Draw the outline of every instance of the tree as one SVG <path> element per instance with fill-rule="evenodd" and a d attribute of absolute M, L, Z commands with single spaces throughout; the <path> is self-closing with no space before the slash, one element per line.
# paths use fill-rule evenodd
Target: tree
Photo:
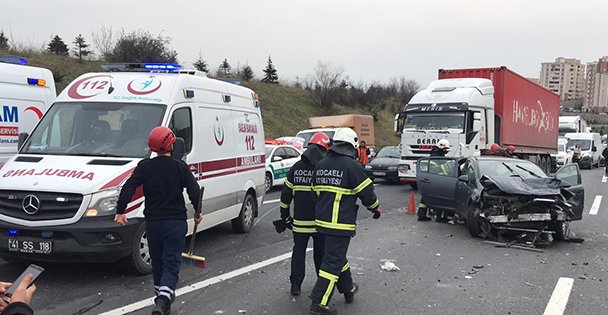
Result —
<path fill-rule="evenodd" d="M 105 56 L 107 61 L 114 62 L 124 62 L 143 63 L 147 62 L 168 63 L 177 63 L 177 52 L 169 48 L 170 38 L 159 35 L 155 36 L 146 31 L 138 30 L 127 34 L 123 32 L 120 34 L 113 49 Z"/>
<path fill-rule="evenodd" d="M 321 108 L 328 110 L 332 105 L 337 96 L 341 81 L 342 76 L 344 71 L 343 67 L 334 67 L 331 63 L 327 62 L 326 63 L 319 61 L 315 69 L 315 86 L 313 94 L 320 104 Z"/>
<path fill-rule="evenodd" d="M 253 70 L 249 65 L 245 65 L 242 69 L 241 74 L 241 78 L 245 81 L 250 81 L 254 78 L 254 74 Z"/>
<path fill-rule="evenodd" d="M 7 37 L 5 35 L 3 31 L 4 30 L 0 30 L 0 50 L 8 50 L 10 47 L 8 41 L 9 41 Z"/>
<path fill-rule="evenodd" d="M 274 84 L 278 84 L 278 78 L 277 71 L 273 64 L 270 56 L 269 56 L 267 61 L 267 65 L 265 69 L 263 70 L 264 74 L 264 79 L 263 77 L 262 82 Z"/>
<path fill-rule="evenodd" d="M 220 64 L 218 74 L 218 76 L 223 77 L 229 77 L 231 74 L 231 66 L 228 62 L 227 59 L 223 59 L 225 60 Z"/>
<path fill-rule="evenodd" d="M 75 56 L 79 58 L 80 61 L 84 57 L 86 57 L 94 53 L 90 50 L 88 48 L 90 45 L 86 43 L 84 37 L 80 34 L 74 39 L 73 43 L 75 47 L 73 51 Z"/>
<path fill-rule="evenodd" d="M 48 52 L 57 55 L 67 56 L 69 55 L 69 51 L 67 46 L 61 38 L 57 35 L 55 35 L 52 39 L 50 43 L 48 44 L 47 49 Z"/>
<path fill-rule="evenodd" d="M 99 55 L 103 58 L 107 58 L 113 50 L 114 46 L 114 39 L 113 41 L 114 34 L 111 27 L 106 27 L 102 25 L 98 32 L 92 32 L 92 41 L 95 48 L 99 51 Z"/>
<path fill-rule="evenodd" d="M 203 60 L 201 55 L 199 52 L 199 56 L 198 58 L 193 64 L 193 65 L 197 70 L 205 72 L 209 72 L 207 67 L 207 63 Z"/>

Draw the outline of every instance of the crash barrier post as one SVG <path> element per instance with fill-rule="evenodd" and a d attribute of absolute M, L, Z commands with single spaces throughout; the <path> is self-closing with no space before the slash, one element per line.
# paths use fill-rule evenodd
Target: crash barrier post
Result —
<path fill-rule="evenodd" d="M 407 211 L 406 213 L 409 214 L 416 214 L 415 198 L 414 193 L 413 191 L 410 191 L 410 196 Z"/>

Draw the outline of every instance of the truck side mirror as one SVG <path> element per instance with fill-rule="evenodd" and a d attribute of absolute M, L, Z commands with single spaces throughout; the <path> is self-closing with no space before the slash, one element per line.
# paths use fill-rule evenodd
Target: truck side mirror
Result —
<path fill-rule="evenodd" d="M 18 138 L 18 149 L 19 151 L 29 136 L 29 134 L 24 132 L 25 133 L 19 133 Z"/>
<path fill-rule="evenodd" d="M 177 137 L 176 140 L 173 145 L 173 150 L 171 154 L 172 157 L 179 160 L 184 160 L 182 161 L 186 162 L 186 147 L 184 139 L 180 137 Z"/>
<path fill-rule="evenodd" d="M 396 114 L 394 120 L 394 131 L 396 135 L 398 135 L 402 133 L 402 129 L 400 125 L 400 122 L 401 114 Z"/>

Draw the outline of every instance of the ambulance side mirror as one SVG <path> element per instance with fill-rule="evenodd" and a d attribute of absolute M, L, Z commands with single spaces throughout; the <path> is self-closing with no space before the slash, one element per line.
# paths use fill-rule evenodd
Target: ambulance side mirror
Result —
<path fill-rule="evenodd" d="M 172 157 L 176 159 L 185 161 L 186 163 L 186 147 L 184 139 L 180 137 L 177 137 L 176 140 L 173 145 Z"/>
<path fill-rule="evenodd" d="M 20 133 L 18 136 L 18 149 L 19 151 L 29 136 L 29 134 L 27 133 Z"/>

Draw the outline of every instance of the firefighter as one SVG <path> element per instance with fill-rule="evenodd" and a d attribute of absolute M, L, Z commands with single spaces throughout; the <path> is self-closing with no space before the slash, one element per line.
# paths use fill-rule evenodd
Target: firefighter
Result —
<path fill-rule="evenodd" d="M 356 134 L 351 128 L 337 128 L 333 138 L 333 143 L 327 157 L 318 163 L 313 176 L 313 188 L 318 196 L 315 215 L 317 233 L 323 234 L 325 239 L 325 251 L 316 284 L 311 295 L 312 302 L 311 313 L 316 314 L 337 314 L 336 308 L 328 306 L 335 287 L 345 296 L 346 303 L 352 303 L 359 286 L 353 282 L 350 267 L 346 257 L 350 241 L 355 234 L 356 221 L 358 208 L 356 204 L 358 197 L 364 206 L 373 213 L 373 218 L 378 219 L 381 214 L 378 200 L 375 194 L 372 182 L 366 175 L 363 169 L 354 158 L 358 143 Z"/>
<path fill-rule="evenodd" d="M 313 237 L 314 259 L 315 267 L 318 275 L 323 256 L 323 234 L 316 233 L 315 222 L 315 212 L 316 194 L 312 190 L 312 178 L 315 167 L 320 160 L 325 157 L 332 141 L 324 132 L 318 132 L 311 137 L 307 149 L 302 155 L 302 159 L 291 167 L 282 189 L 280 207 L 281 219 L 284 220 L 286 226 L 291 225 L 293 233 L 294 245 L 292 253 L 290 283 L 291 281 L 291 294 L 295 296 L 300 295 L 301 285 L 305 276 L 305 267 L 306 251 L 309 238 Z M 290 214 L 290 205 L 293 200 L 293 219 Z"/>
<path fill-rule="evenodd" d="M 171 152 L 176 138 L 174 133 L 168 128 L 160 126 L 153 129 L 149 134 L 148 145 L 151 151 L 155 152 L 159 155 L 153 158 L 140 161 L 130 177 L 122 187 L 117 204 L 115 221 L 122 225 L 126 225 L 128 221 L 125 215 L 125 210 L 137 188 L 142 184 L 145 198 L 145 207 L 144 211 L 146 232 L 149 250 L 151 258 L 154 288 L 156 293 L 155 306 L 151 314 L 156 315 L 169 314 L 175 295 L 181 261 L 181 255 L 185 247 L 185 238 L 187 231 L 187 217 L 185 203 L 182 189 L 186 188 L 189 198 L 195 209 L 201 209 L 197 207 L 200 196 L 199 185 L 186 164 L 182 161 L 171 157 Z M 194 221 L 199 224 L 203 218 L 200 212 L 195 212 Z"/>
<path fill-rule="evenodd" d="M 442 139 L 437 142 L 431 150 L 430 157 L 444 157 L 450 149 L 450 145 L 448 139 Z M 422 197 L 419 203 L 418 214 L 418 221 L 428 221 L 432 219 L 427 216 L 428 209 Z M 444 211 L 439 210 L 436 214 L 436 222 L 448 222 L 447 215 Z"/>
<path fill-rule="evenodd" d="M 366 142 L 362 140 L 361 141 L 359 146 L 356 150 L 356 154 L 357 160 L 361 165 L 365 166 L 369 161 L 370 149 L 366 146 Z"/>

